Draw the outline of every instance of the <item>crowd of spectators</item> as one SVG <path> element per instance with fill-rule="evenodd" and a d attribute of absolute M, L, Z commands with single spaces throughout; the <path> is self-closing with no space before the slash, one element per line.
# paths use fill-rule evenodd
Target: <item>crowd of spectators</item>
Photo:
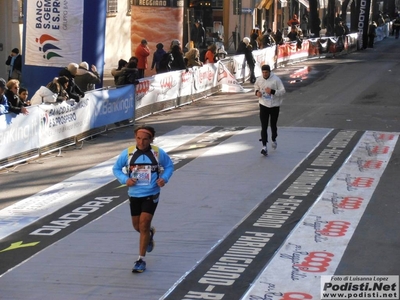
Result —
<path fill-rule="evenodd" d="M 60 71 L 57 77 L 46 85 L 39 88 L 30 100 L 26 89 L 20 86 L 22 77 L 21 67 L 22 63 L 22 56 L 17 48 L 13 48 L 6 62 L 9 67 L 8 80 L 0 78 L 0 114 L 11 113 L 28 115 L 27 106 L 44 103 L 59 103 L 70 100 L 78 103 L 87 91 L 94 90 L 96 85 L 102 82 L 100 76 L 95 65 L 90 65 L 84 61 L 79 64 L 71 63 Z M 155 70 L 157 74 L 179 70 L 186 70 L 193 67 L 201 67 L 205 64 L 218 62 L 219 58 L 216 43 L 206 44 L 206 32 L 200 20 L 196 20 L 191 30 L 191 38 L 188 51 L 184 52 L 179 40 L 172 40 L 168 50 L 164 49 L 163 43 L 158 43 L 152 55 L 151 70 Z M 254 59 L 252 54 L 253 50 L 261 49 L 275 45 L 281 45 L 287 42 L 296 42 L 299 49 L 301 46 L 302 40 L 310 35 L 310 28 L 307 12 L 301 15 L 301 22 L 295 13 L 287 23 L 291 31 L 284 33 L 278 29 L 275 33 L 265 25 L 262 33 L 257 24 L 248 37 L 246 37 L 239 43 L 236 54 L 245 54 L 245 60 L 250 69 L 250 81 L 254 82 Z M 111 71 L 116 86 L 128 84 L 137 84 L 141 78 L 145 77 L 145 72 L 149 65 L 148 62 L 151 52 L 146 39 L 142 39 L 134 51 L 135 55 L 127 61 L 121 58 L 118 62 L 118 67 Z M 369 30 L 369 47 L 373 47 L 376 27 L 391 20 L 386 16 L 380 14 L 377 22 L 371 22 Z M 348 34 L 350 30 L 340 18 L 336 18 L 333 32 L 334 36 L 339 38 Z M 398 16 L 393 23 L 392 35 L 399 37 L 400 25 L 400 20 Z"/>
<path fill-rule="evenodd" d="M 91 65 L 90 68 L 88 63 L 84 61 L 79 64 L 75 63 L 71 63 L 67 66 L 59 71 L 58 76 L 54 77 L 49 83 L 40 87 L 29 100 L 29 92 L 25 87 L 21 87 L 22 74 L 21 69 L 21 55 L 18 48 L 13 48 L 5 64 L 9 66 L 8 78 L 7 82 L 4 78 L 0 78 L 0 115 L 10 113 L 28 115 L 29 113 L 28 106 L 45 103 L 50 104 L 56 104 L 68 101 L 72 104 L 79 102 L 81 98 L 85 96 L 85 92 L 95 89 L 96 84 L 101 83 L 101 79 L 99 74 L 95 65 Z"/>

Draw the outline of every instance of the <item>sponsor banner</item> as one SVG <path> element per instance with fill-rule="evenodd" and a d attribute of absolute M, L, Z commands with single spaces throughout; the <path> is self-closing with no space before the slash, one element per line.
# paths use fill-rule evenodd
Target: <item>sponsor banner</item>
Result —
<path fill-rule="evenodd" d="M 26 1 L 26 34 L 25 65 L 42 66 L 49 66 L 62 67 L 67 65 L 71 62 L 80 62 L 82 57 L 83 14 L 83 1 L 58 1 L 41 0 L 37 1 Z"/>
<path fill-rule="evenodd" d="M 357 0 L 356 3 L 356 13 L 358 16 L 357 22 L 358 42 L 359 49 L 367 49 L 368 39 L 369 17 L 369 14 L 371 2 L 370 0 Z"/>
<path fill-rule="evenodd" d="M 319 42 L 320 53 L 325 53 L 325 54 L 329 52 L 329 39 L 327 38 L 321 38 L 320 37 Z"/>
<path fill-rule="evenodd" d="M 194 73 L 198 72 L 199 71 L 199 67 L 192 67 L 194 68 L 189 68 L 188 71 L 182 72 L 181 75 L 180 97 L 186 96 L 189 96 L 196 93 L 194 89 L 195 82 L 194 79 Z"/>
<path fill-rule="evenodd" d="M 240 84 L 235 78 L 227 69 L 222 63 L 218 63 L 218 83 L 222 92 L 227 92 L 232 93 L 232 92 L 236 93 L 240 92 L 244 92 L 243 88 Z"/>
<path fill-rule="evenodd" d="M 347 275 L 333 276 L 321 275 L 321 299 L 337 300 L 348 299 L 399 299 L 399 275 Z"/>
<path fill-rule="evenodd" d="M 309 57 L 318 56 L 320 53 L 319 48 L 319 38 L 312 38 L 307 40 L 309 44 Z"/>
<path fill-rule="evenodd" d="M 392 154 L 398 138 L 398 133 L 376 132 L 366 132 L 358 143 L 353 152 L 329 183 L 314 205 L 298 224 L 296 228 L 242 299 L 320 299 L 320 275 L 333 275 L 356 228 L 375 190 Z M 330 149 L 324 155 L 335 156 L 341 154 L 341 141 L 331 142 Z M 315 168 L 320 167 L 318 158 L 315 162 Z"/>
<path fill-rule="evenodd" d="M 39 123 L 35 120 L 39 120 L 40 112 L 37 107 L 27 107 L 30 115 L 16 114 L 12 113 L 0 115 L 0 160 L 16 154 L 22 153 L 39 147 Z"/>
<path fill-rule="evenodd" d="M 140 80 L 136 86 L 135 97 L 135 104 L 136 110 L 146 107 L 150 107 L 157 102 L 161 102 L 169 100 L 173 100 L 179 97 L 179 87 L 181 84 L 181 71 L 176 71 L 156 75 L 158 76 L 149 77 Z"/>
<path fill-rule="evenodd" d="M 262 75 L 261 68 L 263 65 L 268 64 L 273 70 L 275 67 L 275 63 L 276 45 L 269 47 L 259 50 L 253 51 L 253 56 L 256 62 L 255 69 L 255 76 L 257 77 Z"/>
<path fill-rule="evenodd" d="M 346 50 L 351 51 L 356 51 L 357 49 L 357 38 L 358 34 L 357 33 L 354 33 L 346 35 L 347 45 L 348 49 Z"/>
<path fill-rule="evenodd" d="M 42 147 L 56 142 L 65 139 L 75 136 L 90 129 L 93 107 L 93 101 L 89 101 L 87 97 L 80 99 L 80 102 L 76 103 L 72 100 L 69 100 L 57 105 L 43 104 L 38 106 L 40 110 L 40 135 L 39 146 Z"/>
<path fill-rule="evenodd" d="M 0 156 L 0 160 L 12 156 L 39 148 L 85 132 L 85 131 L 128 119 L 133 118 L 135 113 L 134 100 L 134 93 L 135 89 L 133 85 L 129 85 L 116 89 L 87 92 L 80 102 L 76 103 L 72 100 L 58 104 L 44 104 L 27 107 L 29 115 L 16 114 L 11 113 L 0 116 Z"/>
<path fill-rule="evenodd" d="M 96 128 L 117 122 L 134 118 L 135 107 L 134 94 L 134 85 L 128 85 L 123 87 L 111 90 L 100 90 L 86 93 L 86 97 L 88 98 L 90 103 L 93 103 L 93 109 L 90 113 L 91 117 L 92 115 L 90 128 Z"/>
<path fill-rule="evenodd" d="M 195 73 L 195 76 L 194 81 L 197 86 L 197 91 L 198 91 L 202 92 L 210 89 L 216 86 L 217 86 L 217 77 L 219 65 L 218 63 L 213 63 L 215 64 L 204 64 L 200 69 L 199 67 L 198 72 Z"/>
<path fill-rule="evenodd" d="M 233 58 L 234 62 L 234 68 L 235 72 L 234 72 L 237 79 L 244 79 L 250 76 L 250 71 L 248 67 L 246 61 L 244 53 L 239 55 L 235 55 Z"/>
<path fill-rule="evenodd" d="M 309 57 L 309 44 L 307 40 L 304 40 L 299 48 L 297 42 L 287 42 L 282 45 L 278 46 L 277 62 L 278 64 L 295 60 L 304 60 Z"/>
<path fill-rule="evenodd" d="M 375 41 L 380 41 L 384 39 L 385 37 L 389 37 L 390 25 L 389 21 L 388 23 L 383 24 L 383 25 L 376 28 L 376 36 Z"/>

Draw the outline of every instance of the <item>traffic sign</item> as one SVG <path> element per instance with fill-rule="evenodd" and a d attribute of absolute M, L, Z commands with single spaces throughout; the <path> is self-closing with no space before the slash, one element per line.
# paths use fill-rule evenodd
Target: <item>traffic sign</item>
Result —
<path fill-rule="evenodd" d="M 252 8 L 242 8 L 241 12 L 244 14 L 248 13 L 246 14 L 252 14 L 253 10 Z"/>

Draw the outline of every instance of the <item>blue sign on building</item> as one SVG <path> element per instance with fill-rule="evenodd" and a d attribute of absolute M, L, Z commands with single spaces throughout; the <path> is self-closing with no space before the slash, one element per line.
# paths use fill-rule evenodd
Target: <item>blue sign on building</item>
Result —
<path fill-rule="evenodd" d="M 242 8 L 242 14 L 252 14 L 253 10 L 252 8 Z"/>

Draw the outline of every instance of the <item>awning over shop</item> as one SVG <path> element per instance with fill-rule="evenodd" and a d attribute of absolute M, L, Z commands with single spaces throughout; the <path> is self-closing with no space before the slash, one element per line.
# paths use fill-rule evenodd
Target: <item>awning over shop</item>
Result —
<path fill-rule="evenodd" d="M 306 8 L 309 8 L 309 1 L 307 0 L 298 0 L 299 2 L 299 3 L 303 4 Z"/>
<path fill-rule="evenodd" d="M 265 8 L 267 10 L 270 8 L 273 3 L 273 0 L 262 0 L 261 2 L 256 4 L 256 8 L 261 10 L 261 9 Z"/>

